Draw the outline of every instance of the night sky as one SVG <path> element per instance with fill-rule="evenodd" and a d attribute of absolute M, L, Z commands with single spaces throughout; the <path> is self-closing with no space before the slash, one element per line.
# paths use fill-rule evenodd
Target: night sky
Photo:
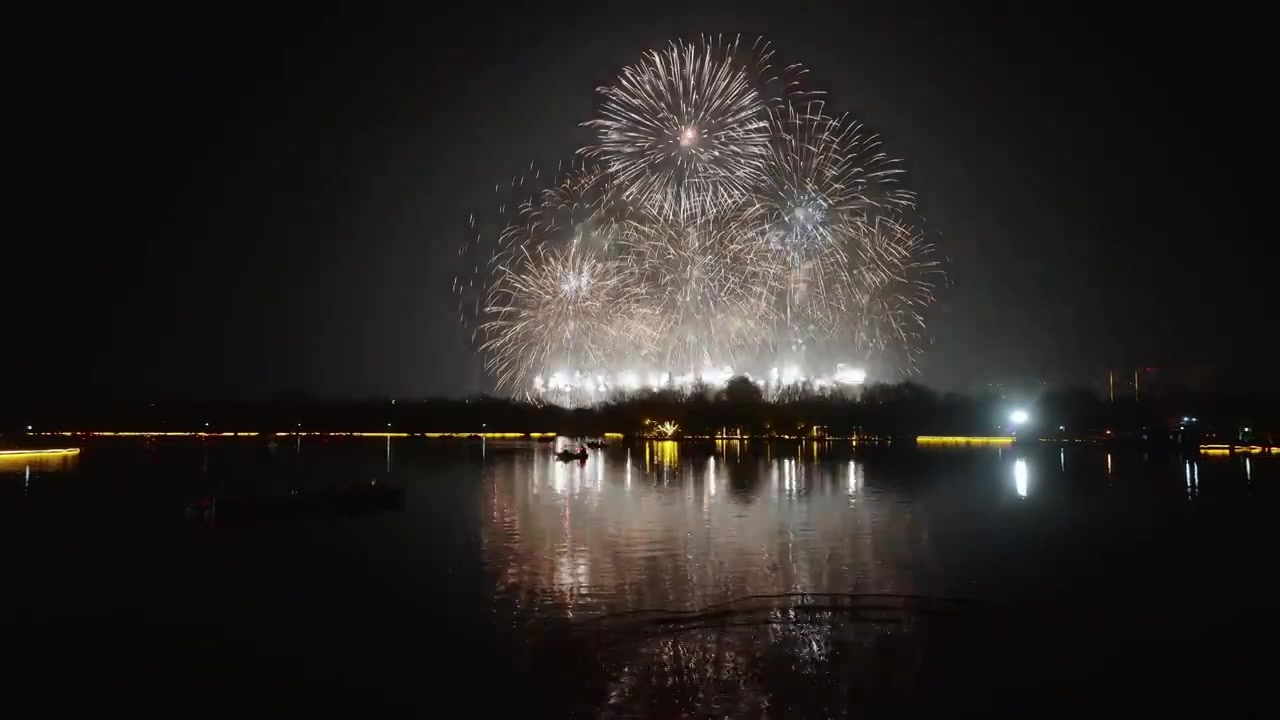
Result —
<path fill-rule="evenodd" d="M 882 134 L 888 151 L 904 159 L 952 281 L 929 318 L 934 338 L 919 379 L 942 388 L 1040 377 L 1097 382 L 1108 367 L 1206 365 L 1238 382 L 1268 383 L 1272 279 L 1266 261 L 1272 232 L 1252 216 L 1267 165 L 1261 104 L 1273 82 L 1261 21 L 1220 2 L 1181 10 L 1168 3 L 1144 14 L 1119 4 L 924 3 L 746 4 L 561 2 L 506 11 L 491 3 L 406 4 L 403 11 L 372 9 L 276 15 L 257 8 L 156 12 L 150 7 L 11 16 L 5 44 L 8 200 L 0 292 L 7 329 L 0 344 L 0 392 L 165 397 L 238 397 L 289 390 L 344 396 L 462 394 L 488 387 L 459 327 L 450 290 L 467 215 L 496 209 L 493 187 L 530 164 L 566 157 L 589 136 L 577 125 L 593 113 L 594 89 L 649 48 L 701 32 L 764 34 L 787 62 L 803 62 L 835 110 L 850 112 Z"/>

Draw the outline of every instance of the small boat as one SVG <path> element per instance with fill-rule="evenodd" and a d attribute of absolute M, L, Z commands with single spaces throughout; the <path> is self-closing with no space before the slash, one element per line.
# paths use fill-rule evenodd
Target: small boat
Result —
<path fill-rule="evenodd" d="M 556 436 L 540 436 L 536 438 L 536 442 L 541 443 L 552 443 L 556 440 Z"/>
<path fill-rule="evenodd" d="M 404 502 L 404 489 L 372 481 L 367 483 L 353 483 L 341 489 L 325 491 L 291 491 L 287 494 L 249 496 L 226 498 L 207 496 L 187 507 L 187 517 L 193 521 L 216 522 L 220 524 L 243 524 L 288 520 L 307 517 L 344 515 L 351 516 L 370 514 L 402 507 Z"/>
<path fill-rule="evenodd" d="M 577 452 L 571 451 L 566 449 L 558 451 L 556 454 L 557 459 L 563 462 L 579 461 L 584 463 L 588 457 L 586 449 L 580 446 Z"/>
<path fill-rule="evenodd" d="M 591 449 L 602 449 L 607 447 L 606 443 L 602 441 L 590 441 L 585 445 Z"/>

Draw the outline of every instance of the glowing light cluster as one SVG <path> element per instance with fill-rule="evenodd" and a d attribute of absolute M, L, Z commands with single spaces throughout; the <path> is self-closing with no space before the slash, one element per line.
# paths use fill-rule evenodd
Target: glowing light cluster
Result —
<path fill-rule="evenodd" d="M 724 383 L 726 367 L 771 367 L 769 383 L 836 387 L 866 381 L 854 368 L 818 373 L 845 358 L 892 373 L 911 372 L 924 337 L 924 317 L 941 270 L 914 219 L 915 196 L 901 186 L 902 166 L 881 149 L 879 138 L 846 116 L 830 114 L 815 92 L 804 91 L 801 65 L 775 66 L 773 49 L 763 42 L 702 38 L 646 53 L 600 92 L 598 115 L 584 123 L 597 136 L 568 170 L 517 176 L 503 192 L 496 223 L 471 221 L 472 232 L 460 250 L 468 269 L 454 281 L 461 316 L 498 387 L 518 393 L 576 393 L 586 403 L 619 389 Z"/>
<path fill-rule="evenodd" d="M 674 374 L 668 371 L 643 371 L 630 369 L 612 373 L 604 371 L 558 370 L 547 377 L 535 376 L 531 384 L 531 394 L 535 397 L 558 402 L 599 401 L 644 390 L 670 390 L 690 392 L 700 388 L 715 390 L 724 387 L 730 380 L 739 375 L 732 366 L 706 367 L 696 372 Z M 834 373 L 808 376 L 795 365 L 771 368 L 765 373 L 744 373 L 740 375 L 754 383 L 763 390 L 766 396 L 794 387 L 807 386 L 821 390 L 856 387 L 866 383 L 866 373 L 864 369 L 838 364 Z"/>

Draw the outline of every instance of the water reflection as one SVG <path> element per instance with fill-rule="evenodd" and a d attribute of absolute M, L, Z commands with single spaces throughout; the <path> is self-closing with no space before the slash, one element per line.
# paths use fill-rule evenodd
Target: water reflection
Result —
<path fill-rule="evenodd" d="M 89 447 L 74 472 L 44 472 L 38 463 L 0 466 L 0 521 L 17 541 L 8 544 L 32 579 L 46 580 L 45 566 L 69 568 L 63 584 L 22 583 L 51 619 L 99 617 L 95 608 L 114 587 L 156 588 L 162 601 L 141 609 L 150 628 L 157 608 L 173 607 L 173 618 L 227 617 L 214 628 L 247 649 L 313 638 L 273 665 L 306 667 L 314 652 L 341 681 L 355 657 L 384 658 L 396 688 L 415 688 L 445 654 L 463 675 L 473 670 L 528 692 L 531 715 L 570 716 L 538 705 L 580 695 L 585 716 L 710 717 L 847 716 L 860 699 L 917 682 L 916 696 L 954 699 L 956 685 L 998 698 L 990 683 L 1010 673 L 1038 688 L 1055 673 L 1118 658 L 1109 644 L 1080 663 L 1034 662 L 1026 653 L 1056 656 L 1075 631 L 1037 628 L 1001 616 L 1011 606 L 1058 600 L 1141 605 L 1173 597 L 1202 612 L 1198 590 L 1220 594 L 1220 577 L 1242 584 L 1266 573 L 1234 572 L 1237 567 L 1269 567 L 1247 553 L 1263 546 L 1280 478 L 1280 457 L 1188 459 L 1170 451 L 1153 452 L 1151 465 L 1132 451 L 1073 447 L 1069 469 L 1058 446 L 1043 445 L 917 452 L 894 448 L 740 443 L 618 445 L 581 463 L 557 463 L 548 444 L 495 441 L 448 444 L 394 439 L 394 463 L 382 438 L 331 445 L 310 444 L 302 455 L 245 444 Z M 408 489 L 406 510 L 367 517 L 266 525 L 205 535 L 181 524 L 176 513 L 193 493 L 274 492 L 372 477 L 386 472 Z M 975 598 L 972 624 L 932 612 L 884 620 L 801 607 L 827 601 L 774 598 L 729 619 L 620 623 L 617 610 L 692 610 L 746 595 L 821 593 L 912 593 Z M 1142 661 L 1105 666 L 1106 676 L 1127 684 Z M 924 653 L 934 681 L 961 676 L 943 691 L 919 678 Z M 400 664 L 414 652 L 439 645 L 429 665 Z M 593 623 L 628 641 L 609 645 L 587 631 Z M 370 640 L 350 648 L 332 639 L 332 629 Z M 300 609 L 297 625 L 281 632 L 284 606 Z M 1051 699 L 1091 688 L 1070 678 Z M 1237 595 L 1265 600 L 1267 594 L 1246 584 Z M 1170 636 L 1176 639 L 1190 613 L 1178 612 Z M 393 637 L 407 645 L 386 653 Z M 1037 498 L 1028 498 L 1034 468 Z"/>
<path fill-rule="evenodd" d="M 616 649 L 603 653 L 604 666 L 618 671 L 605 684 L 602 717 L 772 717 L 785 707 L 783 716 L 828 717 L 874 703 L 870 699 L 890 697 L 917 683 L 922 669 L 921 642 L 928 633 L 924 625 L 899 616 L 888 622 L 838 623 L 837 614 L 827 610 L 790 610 L 761 606 L 756 608 L 724 607 L 736 620 L 729 625 L 710 627 L 698 620 L 677 623 L 674 629 L 652 633 L 621 660 Z M 823 607 L 834 598 L 811 598 L 808 607 Z"/>
<path fill-rule="evenodd" d="M 1028 493 L 1028 483 L 1029 475 L 1026 460 L 1020 458 L 1015 461 L 1013 472 L 1015 483 L 1015 489 L 1019 496 L 1025 498 Z"/>
<path fill-rule="evenodd" d="M 79 459 L 79 454 L 58 454 L 54 455 L 0 455 L 0 474 L 17 473 L 24 473 L 29 474 L 33 469 L 37 472 L 61 472 L 74 469 Z"/>
<path fill-rule="evenodd" d="M 495 569 L 500 590 L 537 613 L 579 616 L 646 608 L 689 609 L 752 594 L 825 591 L 914 592 L 918 586 L 912 568 L 930 555 L 924 515 L 905 494 L 878 485 L 860 461 L 823 462 L 789 456 L 768 459 L 762 454 L 738 455 L 727 449 L 693 458 L 675 442 L 655 442 L 644 445 L 645 469 L 634 466 L 626 449 L 594 454 L 586 464 L 562 463 L 535 449 L 492 465 L 486 476 L 483 546 L 486 562 Z"/>

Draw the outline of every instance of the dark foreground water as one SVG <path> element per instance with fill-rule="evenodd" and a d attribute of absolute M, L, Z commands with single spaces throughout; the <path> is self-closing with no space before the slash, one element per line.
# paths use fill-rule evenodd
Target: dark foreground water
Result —
<path fill-rule="evenodd" d="M 346 441 L 267 444 L 243 441 L 93 445 L 74 461 L 0 461 L 1 685 L 6 705 L 50 716 L 70 708 L 98 713 L 387 716 L 829 717 L 971 710 L 1129 710 L 1219 715 L 1271 703 L 1275 602 L 1271 591 L 1280 499 L 1280 459 L 1118 454 L 1089 447 L 937 450 L 763 445 L 689 447 L 665 443 L 609 448 L 580 465 L 555 462 L 548 446 L 519 442 Z M 228 496 L 324 487 L 374 479 L 406 487 L 405 507 L 357 517 L 318 517 L 235 526 L 190 522 L 183 506 L 206 492 Z"/>

